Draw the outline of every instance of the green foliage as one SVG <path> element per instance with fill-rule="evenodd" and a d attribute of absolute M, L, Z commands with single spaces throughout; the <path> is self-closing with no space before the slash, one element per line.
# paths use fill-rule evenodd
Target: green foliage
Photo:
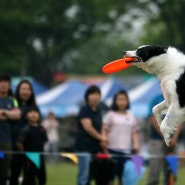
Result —
<path fill-rule="evenodd" d="M 56 0 L 42 0 L 38 1 L 26 0 L 21 2 L 17 0 L 8 1 L 2 0 L 0 2 L 0 51 L 1 71 L 6 72 L 12 75 L 31 75 L 46 83 L 50 83 L 52 74 L 57 71 L 62 71 L 71 73 L 90 74 L 94 74 L 101 73 L 101 67 L 109 61 L 122 57 L 122 50 L 126 50 L 137 46 L 141 44 L 154 44 L 173 45 L 183 49 L 185 48 L 185 21 L 183 13 L 185 5 L 183 0 L 176 2 L 169 0 L 160 1 L 156 0 L 152 1 L 124 0 L 112 0 L 108 1 L 104 0 L 95 0 L 91 1 L 83 0 L 66 0 L 62 1 Z"/>
<path fill-rule="evenodd" d="M 123 51 L 127 49 L 128 48 L 133 48 L 133 45 L 130 43 L 122 42 L 118 40 L 114 40 L 114 38 L 105 37 L 103 38 L 100 36 L 96 37 L 94 37 L 87 42 L 82 45 L 76 52 L 76 55 L 73 57 L 67 57 L 64 59 L 66 63 L 70 61 L 71 61 L 71 64 L 64 67 L 65 71 L 69 72 L 72 71 L 75 73 L 86 74 L 102 74 L 101 70 L 104 65 L 109 62 L 123 57 Z M 67 55 L 71 56 L 71 53 Z"/>
<path fill-rule="evenodd" d="M 151 2 L 154 11 L 151 11 L 151 16 L 148 17 L 148 22 L 145 26 L 144 31 L 145 29 L 145 33 L 142 39 L 143 42 L 148 41 L 148 43 L 156 43 L 166 45 L 166 46 L 171 45 L 177 47 L 182 50 L 184 50 L 185 48 L 185 29 L 184 24 L 185 26 L 185 21 L 183 13 L 185 9 L 185 4 L 183 0 L 176 1 L 170 0 L 158 1 L 160 0 L 155 0 Z"/>

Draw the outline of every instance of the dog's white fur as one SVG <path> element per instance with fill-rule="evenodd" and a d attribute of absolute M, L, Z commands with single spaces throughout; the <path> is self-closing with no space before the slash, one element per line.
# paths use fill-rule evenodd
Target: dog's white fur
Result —
<path fill-rule="evenodd" d="M 153 108 L 153 112 L 155 116 L 160 127 L 161 132 L 163 133 L 164 139 L 168 147 L 170 145 L 171 135 L 172 134 L 176 131 L 177 127 L 184 121 L 185 121 L 185 107 L 180 107 L 179 102 L 178 96 L 176 92 L 176 85 L 175 81 L 179 79 L 181 74 L 184 73 L 185 69 L 185 55 L 173 47 L 168 47 L 167 52 L 164 54 L 159 55 L 151 58 L 145 62 L 132 62 L 131 64 L 140 68 L 149 73 L 154 74 L 157 76 L 161 83 L 161 90 L 163 94 L 165 100 Z M 127 51 L 125 56 L 137 56 L 136 50 L 134 51 Z M 164 119 L 162 121 L 162 115 L 164 114 L 166 115 Z"/>

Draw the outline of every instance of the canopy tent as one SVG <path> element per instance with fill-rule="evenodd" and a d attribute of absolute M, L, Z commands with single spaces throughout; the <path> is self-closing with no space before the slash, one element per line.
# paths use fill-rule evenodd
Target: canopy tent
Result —
<path fill-rule="evenodd" d="M 78 113 L 80 105 L 84 100 L 84 95 L 86 90 L 89 85 L 80 81 L 74 80 L 70 80 L 41 94 L 36 97 L 36 100 L 40 108 L 43 116 L 46 116 L 48 112 L 52 111 L 59 117 L 63 117 L 69 115 L 75 115 Z M 155 96 L 161 93 L 159 82 L 154 76 L 143 83 L 134 88 L 130 90 L 116 79 L 114 78 L 109 78 L 100 84 L 96 84 L 100 87 L 101 92 L 102 102 L 109 106 L 111 104 L 113 97 L 117 91 L 122 90 L 127 90 L 130 99 L 131 105 L 131 111 L 138 117 L 142 118 L 148 116 L 149 106 L 151 100 Z"/>
<path fill-rule="evenodd" d="M 129 100 L 130 98 L 131 110 L 129 111 L 133 112 L 136 117 L 143 118 L 148 116 L 149 110 L 149 105 L 152 99 L 155 96 L 162 93 L 161 92 L 159 81 L 154 77 L 147 79 L 146 81 L 132 89 L 128 90 Z M 110 98 L 105 99 L 105 103 L 109 106 L 111 104 L 113 96 L 108 97 Z"/>
<path fill-rule="evenodd" d="M 11 88 L 14 93 L 16 89 L 16 88 L 20 81 L 24 79 L 25 80 L 27 80 L 32 84 L 34 93 L 36 94 L 34 95 L 38 95 L 42 93 L 47 91 L 48 89 L 47 87 L 40 83 L 38 81 L 31 77 L 23 77 L 25 78 L 17 77 L 13 77 L 11 81 Z"/>
<path fill-rule="evenodd" d="M 63 117 L 69 115 L 73 115 L 77 114 L 78 111 L 80 106 L 84 101 L 84 95 L 86 90 L 88 86 L 90 85 L 76 80 L 70 80 L 40 95 L 38 95 L 36 99 L 39 106 L 41 110 L 43 116 L 44 116 L 48 115 L 46 114 L 51 111 L 55 113 L 55 115 L 59 117 Z M 115 93 L 119 90 L 123 89 L 127 89 L 117 80 L 112 78 L 106 80 L 102 83 L 101 84 L 97 84 L 100 88 L 101 91 L 102 101 L 104 101 L 108 98 L 113 97 Z"/>
<path fill-rule="evenodd" d="M 87 89 L 88 85 L 79 81 L 75 80 L 70 80 L 66 82 L 53 88 L 50 90 L 36 97 L 37 104 L 38 104 L 41 110 L 42 115 L 44 116 L 48 115 L 46 114 L 51 111 L 55 113 L 56 116 L 61 117 L 66 116 L 70 114 L 77 114 L 79 108 L 79 104 L 83 102 L 84 98 L 84 94 L 86 89 Z"/>
<path fill-rule="evenodd" d="M 108 79 L 101 84 L 99 85 L 101 92 L 102 101 L 106 101 L 112 98 L 113 98 L 114 95 L 120 90 L 128 90 L 128 87 L 127 87 L 122 84 L 117 80 L 114 78 L 110 78 Z"/>
<path fill-rule="evenodd" d="M 161 94 L 161 90 L 159 81 L 154 77 L 150 79 L 149 80 L 133 89 L 132 89 L 128 92 L 131 103 L 131 111 L 138 117 L 147 117 L 149 112 L 149 106 L 152 99 L 157 95 Z"/>

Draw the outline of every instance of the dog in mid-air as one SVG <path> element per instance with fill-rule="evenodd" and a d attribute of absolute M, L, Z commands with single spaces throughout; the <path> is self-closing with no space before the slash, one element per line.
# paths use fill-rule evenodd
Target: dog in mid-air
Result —
<path fill-rule="evenodd" d="M 125 57 L 131 57 L 135 60 L 130 62 L 131 64 L 138 67 L 142 69 L 148 73 L 156 75 L 160 81 L 161 89 L 164 97 L 164 101 L 153 107 L 153 113 L 160 127 L 160 129 L 163 134 L 166 145 L 170 146 L 171 137 L 174 133 L 179 125 L 185 121 L 185 55 L 174 47 L 164 47 L 160 46 L 144 45 L 133 51 L 125 51 Z M 166 114 L 163 120 L 162 115 Z"/>

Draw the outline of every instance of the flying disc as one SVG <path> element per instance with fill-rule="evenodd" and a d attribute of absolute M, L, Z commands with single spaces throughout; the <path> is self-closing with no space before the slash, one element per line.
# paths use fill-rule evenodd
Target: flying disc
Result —
<path fill-rule="evenodd" d="M 130 65 L 132 64 L 128 63 L 134 60 L 133 58 L 129 58 L 125 57 L 125 58 L 120 59 L 110 62 L 103 67 L 102 70 L 103 72 L 107 74 L 117 72 L 125 69 L 129 67 L 130 67 Z"/>

